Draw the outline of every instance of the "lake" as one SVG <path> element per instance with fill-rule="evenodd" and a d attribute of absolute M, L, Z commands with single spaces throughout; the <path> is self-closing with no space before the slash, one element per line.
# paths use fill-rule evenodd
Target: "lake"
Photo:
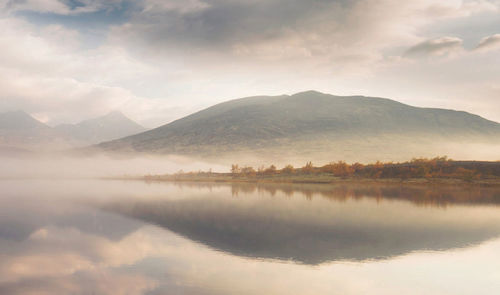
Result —
<path fill-rule="evenodd" d="M 165 183 L 149 183 L 137 181 L 67 180 L 2 180 L 0 184 L 0 294 L 385 294 L 500 294 L 500 188 L 456 187 L 362 184 L 317 185 Z"/>

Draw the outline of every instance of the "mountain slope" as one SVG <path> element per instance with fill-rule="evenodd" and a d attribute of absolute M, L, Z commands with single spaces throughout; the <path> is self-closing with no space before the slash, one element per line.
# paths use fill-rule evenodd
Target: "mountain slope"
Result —
<path fill-rule="evenodd" d="M 119 112 L 114 111 L 104 116 L 83 121 L 77 124 L 65 124 L 56 126 L 55 129 L 65 136 L 74 140 L 82 144 L 94 144 L 105 141 L 116 139 L 145 131 L 146 129 Z"/>
<path fill-rule="evenodd" d="M 0 130 L 3 132 L 13 131 L 20 132 L 28 132 L 36 130 L 47 130 L 51 128 L 35 119 L 28 114 L 22 111 L 14 111 L 12 112 L 8 112 L 0 114 Z"/>
<path fill-rule="evenodd" d="M 25 148 L 27 147 L 31 149 L 47 148 L 51 147 L 58 148 L 65 146 L 64 140 L 59 133 L 52 128 L 35 119 L 28 114 L 22 111 L 14 111 L 0 114 L 0 146 L 15 148 Z"/>
<path fill-rule="evenodd" d="M 365 144 L 371 140 L 379 141 L 383 139 L 405 137 L 404 144 L 408 140 L 481 141 L 489 141 L 500 136 L 500 124 L 469 113 L 449 110 L 413 107 L 388 99 L 357 96 L 343 97 L 308 91 L 289 96 L 253 97 L 239 99 L 219 104 L 155 129 L 129 137 L 101 144 L 99 148 L 112 151 L 123 150 L 145 152 L 186 154 L 195 153 L 218 154 L 243 150 L 253 150 L 264 149 L 269 151 L 278 149 L 295 154 L 305 153 L 307 149 L 319 151 L 349 147 L 359 144 Z M 377 146 L 378 142 L 372 142 L 366 146 L 372 148 Z"/>

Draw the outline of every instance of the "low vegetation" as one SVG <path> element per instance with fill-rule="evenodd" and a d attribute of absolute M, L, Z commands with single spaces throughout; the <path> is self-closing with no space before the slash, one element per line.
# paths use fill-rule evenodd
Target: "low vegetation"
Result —
<path fill-rule="evenodd" d="M 378 179 L 383 178 L 416 179 L 423 178 L 427 179 L 440 178 L 451 178 L 467 180 L 474 180 L 500 177 L 500 162 L 458 161 L 454 161 L 445 157 L 437 157 L 432 159 L 421 158 L 401 163 L 396 163 L 390 162 L 386 163 L 378 162 L 366 165 L 360 163 L 348 164 L 342 161 L 334 162 L 321 166 L 315 167 L 310 161 L 300 168 L 294 168 L 290 164 L 279 170 L 273 164 L 267 168 L 261 167 L 256 170 L 251 167 L 244 167 L 240 168 L 237 164 L 231 166 L 231 175 L 236 178 L 241 177 L 256 177 L 270 175 L 330 175 L 342 178 L 361 178 Z"/>
<path fill-rule="evenodd" d="M 417 181 L 432 181 L 437 180 L 446 181 L 485 182 L 498 183 L 500 179 L 500 161 L 495 162 L 477 161 L 455 161 L 442 156 L 430 159 L 421 158 L 401 163 L 386 162 L 388 163 L 377 162 L 372 164 L 363 164 L 359 163 L 349 164 L 342 161 L 332 162 L 322 166 L 314 166 L 312 162 L 308 162 L 303 166 L 298 168 L 288 165 L 279 170 L 274 164 L 267 167 L 263 166 L 257 168 L 233 164 L 229 173 L 200 172 L 180 172 L 174 175 L 152 176 L 146 176 L 147 180 L 205 181 L 262 182 L 322 183 L 329 183 L 344 180 Z"/>

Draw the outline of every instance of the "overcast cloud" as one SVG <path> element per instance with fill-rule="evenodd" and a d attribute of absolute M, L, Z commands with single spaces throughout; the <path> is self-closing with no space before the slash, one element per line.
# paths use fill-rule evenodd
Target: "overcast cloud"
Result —
<path fill-rule="evenodd" d="M 0 0 L 0 111 L 22 109 L 49 123 L 74 122 L 114 110 L 120 110 L 132 118 L 150 127 L 162 124 L 201 108 L 229 99 L 258 94 L 287 94 L 310 89 L 336 94 L 357 94 L 388 97 L 413 105 L 462 109 L 500 122 L 500 1 L 419 0 L 413 1 L 379 0 L 253 0 L 168 0 L 114 1 L 94 0 Z"/>

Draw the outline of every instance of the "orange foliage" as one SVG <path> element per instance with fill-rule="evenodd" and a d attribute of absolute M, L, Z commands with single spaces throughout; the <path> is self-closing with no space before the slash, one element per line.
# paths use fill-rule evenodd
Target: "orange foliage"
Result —
<path fill-rule="evenodd" d="M 446 157 L 437 157 L 432 159 L 420 158 L 415 158 L 410 161 L 401 163 L 395 163 L 389 162 L 385 163 L 378 161 L 374 164 L 364 165 L 360 163 L 355 163 L 351 165 L 343 161 L 333 162 L 320 167 L 314 167 L 312 162 L 307 162 L 305 166 L 299 169 L 294 169 L 293 165 L 288 165 L 279 171 L 273 164 L 267 168 L 261 167 L 257 173 L 252 167 L 245 167 L 241 168 L 237 165 L 232 165 L 231 171 L 232 175 L 243 175 L 248 176 L 282 174 L 330 174 L 337 177 L 341 177 L 384 178 L 398 178 L 402 179 L 415 178 L 457 178 L 469 181 L 487 178 L 496 178 L 500 177 L 500 162 L 480 162 L 468 161 L 458 162 L 451 160 Z"/>

